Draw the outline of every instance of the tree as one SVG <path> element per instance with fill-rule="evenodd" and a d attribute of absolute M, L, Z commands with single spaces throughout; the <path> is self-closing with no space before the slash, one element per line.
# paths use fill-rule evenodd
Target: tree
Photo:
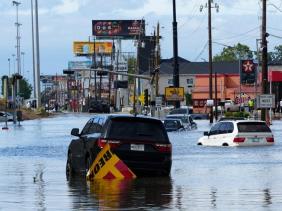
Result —
<path fill-rule="evenodd" d="M 29 84 L 27 79 L 26 78 L 22 78 L 24 79 L 20 80 L 20 94 L 19 92 L 20 97 L 23 97 L 25 99 L 29 99 L 31 95 L 33 89 L 32 88 L 31 84 Z"/>
<path fill-rule="evenodd" d="M 24 79 L 21 79 L 19 84 L 20 86 L 20 91 L 19 95 L 25 99 L 29 99 L 31 95 L 32 89 L 32 88 L 31 84 L 29 84 L 27 79 L 26 78 L 22 78 Z M 8 92 L 8 96 L 12 96 L 12 92 L 13 76 L 10 78 L 9 79 Z M 2 87 L 2 95 L 3 93 L 3 85 Z"/>
<path fill-rule="evenodd" d="M 253 59 L 253 53 L 247 45 L 245 45 L 238 43 L 239 44 L 232 46 L 234 47 L 228 46 L 229 47 L 224 47 L 221 53 L 216 55 L 213 57 L 213 61 L 236 61 L 240 59 Z"/>
<path fill-rule="evenodd" d="M 274 51 L 273 52 L 269 52 L 268 55 L 268 61 L 271 62 L 282 62 L 282 45 L 279 45 L 274 47 Z"/>

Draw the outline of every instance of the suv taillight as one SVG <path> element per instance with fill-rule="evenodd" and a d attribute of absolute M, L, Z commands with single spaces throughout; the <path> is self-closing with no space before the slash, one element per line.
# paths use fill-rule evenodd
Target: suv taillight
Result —
<path fill-rule="evenodd" d="M 172 150 L 172 145 L 170 144 L 155 144 L 155 148 L 160 152 L 171 152 Z"/>
<path fill-rule="evenodd" d="M 99 139 L 97 143 L 98 147 L 102 148 L 101 149 L 107 144 L 105 143 L 109 143 L 109 144 L 112 149 L 118 147 L 120 145 L 120 141 L 115 140 L 111 140 Z"/>
<path fill-rule="evenodd" d="M 235 137 L 233 140 L 234 143 L 243 143 L 245 140 L 245 138 L 243 137 Z"/>
<path fill-rule="evenodd" d="M 267 137 L 266 139 L 268 143 L 274 143 L 274 137 Z"/>

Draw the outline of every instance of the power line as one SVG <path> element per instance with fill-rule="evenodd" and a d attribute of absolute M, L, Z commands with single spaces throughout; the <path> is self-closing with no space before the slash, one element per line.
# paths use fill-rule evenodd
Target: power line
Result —
<path fill-rule="evenodd" d="M 282 39 L 282 37 L 281 36 L 273 35 L 274 34 L 269 34 L 270 36 L 280 39 Z"/>
<path fill-rule="evenodd" d="M 194 61 L 197 61 L 199 59 L 206 49 L 208 45 L 208 41 L 207 41 L 200 52 L 197 56 L 198 57 L 195 57 Z"/>
<path fill-rule="evenodd" d="M 240 34 L 235 35 L 228 37 L 217 39 L 214 40 L 224 40 L 233 39 L 239 37 L 244 36 L 251 32 L 255 31 L 259 29 L 260 28 L 256 26 L 256 27 Z"/>

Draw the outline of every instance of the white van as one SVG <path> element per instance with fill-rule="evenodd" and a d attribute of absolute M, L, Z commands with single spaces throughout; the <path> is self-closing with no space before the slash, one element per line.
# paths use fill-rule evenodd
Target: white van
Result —
<path fill-rule="evenodd" d="M 274 145 L 274 137 L 270 129 L 264 121 L 248 120 L 231 120 L 227 121 L 222 121 L 218 122 L 211 127 L 210 131 L 204 132 L 204 136 L 198 140 L 198 145 L 213 146 L 253 146 L 270 145 Z"/>

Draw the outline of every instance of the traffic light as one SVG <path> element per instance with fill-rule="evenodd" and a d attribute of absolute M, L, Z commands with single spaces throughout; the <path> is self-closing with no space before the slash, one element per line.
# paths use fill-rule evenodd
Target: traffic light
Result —
<path fill-rule="evenodd" d="M 144 106 L 148 106 L 149 102 L 148 89 L 145 89 L 144 92 Z"/>

